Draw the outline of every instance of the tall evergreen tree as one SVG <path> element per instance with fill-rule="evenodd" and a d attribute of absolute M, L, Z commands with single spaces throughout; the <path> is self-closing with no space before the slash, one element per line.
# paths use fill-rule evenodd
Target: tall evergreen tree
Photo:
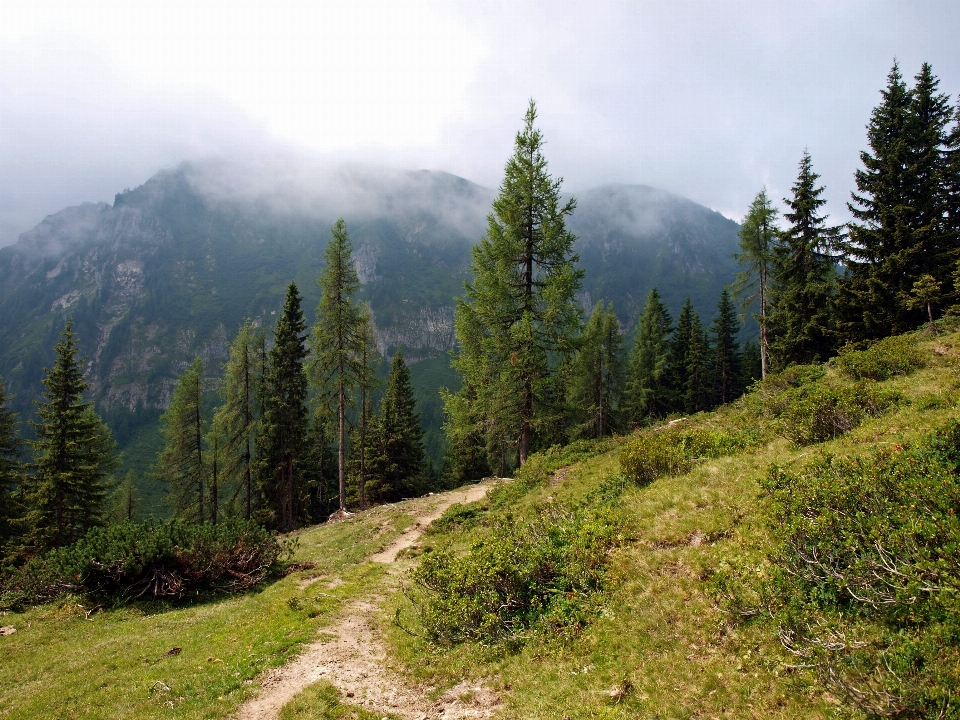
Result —
<path fill-rule="evenodd" d="M 455 327 L 459 346 L 453 364 L 465 381 L 460 399 L 472 406 L 471 417 L 488 418 L 488 448 L 516 443 L 519 463 L 524 463 L 542 435 L 555 432 L 557 416 L 566 412 L 561 402 L 565 396 L 557 381 L 557 369 L 574 348 L 574 338 L 580 325 L 580 311 L 575 298 L 583 273 L 575 267 L 578 257 L 573 253 L 574 235 L 566 229 L 566 219 L 576 207 L 573 200 L 560 204 L 561 179 L 551 179 L 543 152 L 544 139 L 535 125 L 536 107 L 531 100 L 522 129 L 516 136 L 514 153 L 506 164 L 504 179 L 488 220 L 488 232 L 472 250 L 473 282 L 466 284 L 465 297 L 457 300 Z M 461 417 L 459 413 L 450 412 L 450 418 Z"/>
<path fill-rule="evenodd" d="M 688 296 L 677 318 L 677 324 L 673 331 L 669 343 L 666 368 L 666 377 L 670 393 L 669 412 L 680 411 L 685 411 L 686 384 L 688 376 L 688 367 L 691 348 L 694 312 L 691 300 Z"/>
<path fill-rule="evenodd" d="M 774 255 L 778 237 L 777 222 L 778 213 L 763 188 L 752 203 L 739 232 L 740 242 L 740 253 L 734 255 L 745 269 L 737 277 L 736 293 L 741 297 L 742 308 L 757 306 L 757 312 L 753 314 L 760 327 L 760 344 L 761 376 L 766 377 L 769 365 L 769 349 L 770 345 L 768 321 L 770 306 L 771 287 L 775 272 Z"/>
<path fill-rule="evenodd" d="M 373 394 L 378 384 L 376 371 L 380 364 L 380 357 L 375 342 L 372 323 L 369 309 L 365 309 L 359 334 L 360 346 L 359 369 L 357 383 L 360 395 L 359 402 L 359 424 L 356 451 L 359 502 L 361 509 L 365 509 L 367 505 L 366 485 L 368 453 L 370 446 L 369 440 L 370 422 L 373 416 Z"/>
<path fill-rule="evenodd" d="M 871 152 L 860 153 L 864 168 L 856 172 L 857 191 L 848 206 L 856 221 L 849 226 L 849 241 L 844 246 L 847 273 L 841 284 L 839 303 L 841 312 L 840 331 L 843 338 L 855 341 L 882 337 L 910 330 L 923 321 L 922 311 L 910 309 L 910 290 L 922 274 L 932 274 L 940 283 L 948 279 L 950 267 L 956 256 L 956 245 L 949 230 L 949 181 L 945 181 L 949 141 L 946 132 L 950 110 L 946 96 L 937 93 L 938 81 L 925 63 L 913 90 L 908 90 L 895 62 L 880 104 L 873 110 L 867 131 Z"/>
<path fill-rule="evenodd" d="M 68 321 L 55 348 L 54 366 L 45 370 L 43 400 L 36 401 L 39 422 L 31 422 L 37 438 L 30 442 L 34 457 L 31 476 L 24 481 L 23 499 L 26 512 L 19 523 L 24 531 L 23 542 L 28 553 L 41 552 L 51 548 L 70 544 L 84 535 L 87 531 L 104 523 L 105 501 L 109 491 L 109 477 L 118 464 L 115 444 L 109 430 L 83 395 L 88 386 L 83 376 L 72 321 Z"/>
<path fill-rule="evenodd" d="M 790 225 L 782 232 L 774 251 L 775 274 L 774 283 L 774 307 L 769 319 L 774 335 L 772 343 L 777 367 L 781 368 L 793 363 L 807 363 L 828 359 L 833 347 L 830 323 L 830 306 L 835 284 L 834 262 L 832 253 L 839 243 L 840 228 L 826 226 L 827 216 L 819 213 L 826 201 L 822 196 L 824 186 L 817 187 L 818 174 L 813 172 L 810 154 L 806 151 L 800 163 L 798 177 L 792 188 L 792 197 L 783 200 L 791 210 L 783 215 Z"/>
<path fill-rule="evenodd" d="M 284 532 L 290 531 L 306 518 L 307 490 L 303 484 L 299 466 L 305 455 L 308 428 L 307 397 L 308 388 L 304 362 L 308 352 L 305 342 L 306 326 L 301 306 L 301 299 L 295 283 L 291 282 L 287 290 L 283 311 L 277 322 L 274 338 L 274 345 L 269 352 L 269 364 L 266 375 L 266 394 L 260 444 L 263 471 L 262 480 L 263 491 L 273 510 L 273 521 L 278 529 Z"/>
<path fill-rule="evenodd" d="M 370 460 L 370 494 L 382 502 L 389 502 L 417 494 L 422 485 L 425 462 L 422 431 L 414 397 L 410 373 L 403 359 L 402 351 L 398 349 L 393 360 L 387 386 L 374 427 L 374 455 Z"/>
<path fill-rule="evenodd" d="M 730 402 L 742 394 L 741 352 L 737 340 L 739 325 L 736 312 L 728 291 L 724 287 L 718 303 L 717 314 L 711 327 L 713 338 L 713 387 L 715 403 L 722 404 Z"/>
<path fill-rule="evenodd" d="M 168 407 L 161 417 L 161 432 L 164 444 L 157 461 L 156 474 L 169 483 L 173 505 L 178 516 L 191 519 L 200 524 L 208 521 L 210 517 L 208 502 L 207 469 L 204 459 L 204 436 L 207 426 L 203 405 L 204 396 L 203 367 L 201 358 L 196 358 L 179 379 Z"/>
<path fill-rule="evenodd" d="M 698 313 L 692 313 L 689 351 L 686 357 L 687 377 L 684 387 L 684 412 L 691 413 L 705 411 L 713 408 L 713 378 L 711 368 L 711 349 L 708 337 L 703 329 Z"/>
<path fill-rule="evenodd" d="M 644 312 L 639 321 L 635 343 L 630 357 L 624 402 L 628 418 L 631 422 L 640 423 L 665 415 L 669 408 L 670 396 L 667 373 L 667 366 L 671 328 L 671 317 L 656 288 L 652 288 L 648 296 Z"/>
<path fill-rule="evenodd" d="M 345 222 L 341 217 L 333 227 L 331 239 L 325 251 L 325 267 L 318 280 L 322 292 L 312 336 L 314 359 L 313 370 L 320 393 L 321 401 L 336 408 L 338 456 L 338 484 L 341 510 L 346 511 L 346 477 L 347 411 L 351 396 L 365 370 L 362 360 L 364 345 L 364 311 L 352 300 L 359 287 L 359 280 L 352 259 L 352 245 Z"/>
<path fill-rule="evenodd" d="M 20 513 L 18 490 L 22 480 L 22 472 L 21 455 L 23 443 L 18 434 L 18 424 L 15 412 L 8 406 L 10 398 L 7 396 L 2 377 L 0 377 L 0 564 L 3 561 L 6 549 L 13 539 L 14 533 L 14 522 Z"/>
<path fill-rule="evenodd" d="M 602 302 L 598 302 L 585 327 L 577 353 L 569 391 L 571 405 L 579 410 L 580 421 L 574 428 L 575 435 L 600 438 L 616 429 L 615 419 L 619 409 L 624 370 L 623 339 L 612 304 L 605 310 Z"/>
<path fill-rule="evenodd" d="M 233 500 L 240 499 L 243 517 L 250 521 L 256 502 L 255 450 L 260 418 L 258 410 L 257 393 L 262 381 L 262 365 L 259 361 L 259 353 L 263 343 L 263 331 L 255 328 L 249 320 L 245 320 L 231 345 L 219 391 L 222 403 L 215 413 L 214 424 L 222 437 L 222 466 L 220 470 L 225 486 L 230 485 L 234 487 Z"/>

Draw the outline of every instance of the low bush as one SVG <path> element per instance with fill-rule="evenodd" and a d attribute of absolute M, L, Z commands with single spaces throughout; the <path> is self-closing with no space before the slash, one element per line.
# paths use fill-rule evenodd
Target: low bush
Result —
<path fill-rule="evenodd" d="M 846 376 L 856 380 L 868 379 L 882 381 L 898 375 L 906 375 L 923 366 L 923 357 L 913 337 L 903 335 L 884 338 L 865 350 L 855 350 L 848 346 L 840 351 L 840 355 L 833 362 L 839 371 Z"/>
<path fill-rule="evenodd" d="M 912 448 L 894 446 L 864 458 L 821 457 L 800 473 L 772 467 L 763 485 L 771 497 L 770 527 L 778 547 L 772 558 L 767 601 L 780 623 L 782 642 L 802 663 L 816 668 L 825 684 L 872 717 L 960 718 L 960 571 L 960 423 L 953 421 Z"/>
<path fill-rule="evenodd" d="M 622 448 L 619 457 L 621 469 L 624 475 L 634 482 L 643 485 L 648 484 L 661 476 L 682 474 L 690 471 L 698 459 L 722 456 L 737 453 L 748 445 L 747 435 L 737 435 L 697 428 L 689 429 L 674 426 L 652 430 L 629 442 Z"/>
<path fill-rule="evenodd" d="M 900 394 L 895 391 L 881 388 L 875 381 L 863 380 L 852 386 L 832 386 L 816 383 L 789 390 L 782 394 L 783 408 L 779 415 L 779 432 L 785 437 L 800 446 L 818 443 L 833 439 L 860 425 L 866 417 L 880 415 L 900 399 Z"/>
<path fill-rule="evenodd" d="M 197 525 L 173 521 L 158 523 L 130 523 L 95 529 L 73 545 L 48 552 L 0 578 L 0 607 L 15 607 L 49 601 L 67 594 L 84 594 L 115 599 L 119 602 L 145 597 L 179 599 L 200 593 L 245 591 L 262 581 L 277 564 L 281 551 L 277 538 L 259 526 L 238 519 L 215 525 Z"/>
<path fill-rule="evenodd" d="M 521 521 L 511 516 L 496 516 L 489 536 L 475 543 L 464 556 L 444 548 L 426 556 L 412 574 L 413 586 L 406 593 L 415 606 L 426 639 L 447 646 L 469 641 L 493 644 L 520 645 L 533 631 L 546 630 L 561 634 L 574 631 L 588 623 L 593 609 L 602 599 L 609 552 L 623 541 L 622 525 L 612 501 L 590 508 L 551 503 L 537 507 L 533 519 Z M 599 498 L 608 500 L 619 495 L 622 482 L 617 479 L 617 487 Z"/>

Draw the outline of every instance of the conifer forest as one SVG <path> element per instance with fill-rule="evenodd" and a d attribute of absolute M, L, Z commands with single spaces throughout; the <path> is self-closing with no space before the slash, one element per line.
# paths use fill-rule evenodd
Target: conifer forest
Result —
<path fill-rule="evenodd" d="M 932 66 L 924 63 L 913 78 L 895 61 L 869 119 L 846 223 L 832 222 L 815 156 L 803 152 L 786 198 L 759 187 L 739 226 L 738 271 L 711 302 L 697 306 L 689 295 L 674 317 L 668 299 L 679 291 L 662 283 L 648 292 L 640 311 L 626 323 L 610 297 L 584 294 L 585 277 L 571 224 L 579 208 L 549 167 L 536 104 L 530 100 L 459 294 L 453 302 L 453 348 L 442 361 L 457 381 L 440 389 L 443 459 L 429 456 L 411 370 L 399 345 L 383 353 L 346 213 L 316 243 L 323 262 L 313 288 L 286 277 L 283 305 L 230 329 L 225 361 L 197 356 L 179 375 L 159 418 L 156 456 L 148 473 L 125 472 L 111 428 L 92 402 L 78 323 L 66 319 L 30 417 L 17 413 L 0 377 L 0 608 L 15 615 L 70 597 L 109 611 L 147 601 L 178 607 L 243 594 L 316 567 L 295 554 L 312 526 L 368 527 L 350 522 L 472 484 L 498 483 L 486 499 L 439 510 L 423 541 L 403 551 L 420 558 L 391 603 L 395 652 L 438 688 L 444 683 L 429 665 L 444 653 L 451 666 L 494 675 L 507 678 L 532 642 L 553 662 L 604 621 L 605 593 L 628 592 L 632 576 L 617 559 L 633 544 L 663 553 L 750 540 L 706 569 L 673 563 L 675 575 L 707 587 L 722 636 L 768 638 L 784 655 L 778 680 L 827 695 L 792 695 L 776 713 L 827 718 L 836 706 L 853 717 L 960 718 L 959 494 L 956 366 L 916 401 L 885 384 L 950 358 L 960 310 L 960 105 L 942 92 Z M 747 527 L 748 510 L 729 501 L 730 525 L 641 542 L 667 515 L 624 520 L 644 492 L 718 462 L 732 475 L 775 446 L 778 453 L 744 494 L 766 520 Z M 817 448 L 895 411 L 924 404 L 938 420 L 918 422 L 926 434 L 907 443 L 880 441 L 873 456 Z M 604 679 L 602 717 L 708 717 L 694 713 L 648 715 L 642 678 L 622 671 Z M 564 487 L 564 472 L 608 453 L 610 468 L 577 499 Z M 284 599 L 284 610 L 308 623 L 323 615 L 330 596 Z M 386 531 L 386 524 L 323 552 L 344 557 Z M 164 506 L 147 508 L 139 495 L 145 484 L 159 489 Z M 378 569 L 348 576 L 347 589 L 378 581 Z M 245 687 L 225 681 L 221 694 L 242 700 Z M 568 676 L 578 683 L 592 665 L 582 658 Z M 516 699 L 512 717 L 540 717 Z"/>

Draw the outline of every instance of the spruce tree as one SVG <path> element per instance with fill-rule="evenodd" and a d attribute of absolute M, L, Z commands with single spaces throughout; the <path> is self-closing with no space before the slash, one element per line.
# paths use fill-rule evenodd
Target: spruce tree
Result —
<path fill-rule="evenodd" d="M 713 378 L 711 368 L 711 348 L 708 337 L 703 329 L 698 313 L 692 313 L 689 352 L 686 359 L 687 377 L 684 387 L 684 410 L 688 413 L 694 413 L 709 410 L 714 406 L 713 397 Z"/>
<path fill-rule="evenodd" d="M 584 329 L 574 365 L 569 391 L 569 399 L 572 406 L 578 410 L 579 421 L 574 428 L 574 435 L 599 438 L 614 431 L 617 426 L 615 419 L 619 409 L 624 370 L 623 339 L 612 304 L 605 310 L 602 302 L 598 302 Z"/>
<path fill-rule="evenodd" d="M 949 142 L 946 130 L 951 116 L 946 96 L 937 93 L 938 81 L 925 63 L 912 90 L 908 90 L 895 62 L 880 104 L 873 110 L 867 131 L 871 152 L 860 153 L 864 168 L 856 172 L 857 191 L 848 206 L 856 221 L 849 226 L 849 241 L 844 246 L 847 273 L 841 284 L 839 298 L 841 337 L 851 341 L 869 340 L 911 330 L 923 320 L 922 312 L 909 306 L 911 287 L 924 274 L 932 274 L 940 283 L 949 279 L 950 268 L 956 257 L 957 245 L 950 230 Z"/>
<path fill-rule="evenodd" d="M 231 345 L 219 391 L 221 403 L 214 416 L 214 424 L 222 438 L 222 465 L 220 469 L 224 487 L 231 485 L 234 489 L 231 505 L 239 499 L 241 503 L 241 513 L 245 519 L 250 520 L 256 503 L 255 447 L 260 421 L 257 394 L 262 382 L 262 366 L 259 356 L 263 343 L 263 331 L 254 327 L 250 320 L 245 320 Z"/>
<path fill-rule="evenodd" d="M 373 430 L 374 440 L 374 455 L 370 459 L 370 494 L 382 502 L 390 502 L 418 494 L 424 479 L 425 462 L 422 430 L 414 396 L 410 373 L 403 359 L 402 351 L 398 349 L 393 359 L 386 389 Z"/>
<path fill-rule="evenodd" d="M 575 267 L 578 257 L 573 253 L 574 235 L 566 229 L 566 219 L 575 209 L 575 201 L 560 202 L 561 179 L 554 179 L 548 174 L 541 132 L 535 127 L 536 107 L 531 100 L 522 129 L 516 136 L 514 153 L 506 164 L 504 179 L 488 220 L 488 232 L 472 250 L 473 283 L 466 283 L 465 297 L 457 300 L 455 324 L 458 346 L 453 364 L 464 379 L 461 399 L 473 406 L 469 416 L 490 421 L 484 428 L 489 450 L 504 456 L 508 446 L 516 447 L 520 465 L 540 441 L 556 431 L 558 417 L 565 413 L 563 388 L 558 387 L 557 370 L 572 351 L 580 322 L 580 310 L 575 298 L 583 273 Z M 461 417 L 460 413 L 450 412 L 450 417 Z"/>
<path fill-rule="evenodd" d="M 109 430 L 83 395 L 88 386 L 83 376 L 72 321 L 68 321 L 55 348 L 54 366 L 45 370 L 43 400 L 35 401 L 39 422 L 31 422 L 37 438 L 29 442 L 33 450 L 32 473 L 25 480 L 22 494 L 26 513 L 18 523 L 24 531 L 23 543 L 28 554 L 73 543 L 92 528 L 104 524 L 105 503 L 110 487 L 108 479 L 118 464 L 116 447 Z"/>
<path fill-rule="evenodd" d="M 761 377 L 766 377 L 769 365 L 769 349 L 770 345 L 768 321 L 771 297 L 771 286 L 775 271 L 775 250 L 778 238 L 777 223 L 778 214 L 763 188 L 753 201 L 740 229 L 740 253 L 734 255 L 745 269 L 737 277 L 736 293 L 740 296 L 742 308 L 757 306 L 757 312 L 753 314 L 760 327 L 760 349 Z"/>
<path fill-rule="evenodd" d="M 347 411 L 352 392 L 357 386 L 365 370 L 362 359 L 364 347 L 364 311 L 352 300 L 359 287 L 359 280 L 352 259 L 352 245 L 345 222 L 341 217 L 332 229 L 332 235 L 325 252 L 325 267 L 318 280 L 322 293 L 311 338 L 314 356 L 312 368 L 321 403 L 336 408 L 336 425 L 337 429 L 339 510 L 346 511 L 346 489 Z"/>
<path fill-rule="evenodd" d="M 686 410 L 685 398 L 689 359 L 691 348 L 694 312 L 691 300 L 688 296 L 677 318 L 677 324 L 673 331 L 669 344 L 666 369 L 666 377 L 670 393 L 669 412 Z"/>
<path fill-rule="evenodd" d="M 204 456 L 204 436 L 207 426 L 203 405 L 204 396 L 203 367 L 201 358 L 196 358 L 178 380 L 170 404 L 160 419 L 164 445 L 158 457 L 156 472 L 158 477 L 169 483 L 172 503 L 177 516 L 203 524 L 210 518 L 208 502 L 207 471 Z"/>
<path fill-rule="evenodd" d="M 301 306 L 301 299 L 295 283 L 291 282 L 287 290 L 282 314 L 278 319 L 266 374 L 264 412 L 260 440 L 261 466 L 262 470 L 261 485 L 265 498 L 272 508 L 272 521 L 280 531 L 287 532 L 296 528 L 300 522 L 306 519 L 307 491 L 302 482 L 299 465 L 305 455 L 308 429 L 307 394 L 308 390 L 304 362 L 308 352 L 305 342 L 306 326 Z"/>
<path fill-rule="evenodd" d="M 639 321 L 635 343 L 630 357 L 624 402 L 629 422 L 642 423 L 667 414 L 670 400 L 667 372 L 671 318 L 655 287 L 648 295 L 644 312 Z"/>
<path fill-rule="evenodd" d="M 779 234 L 779 240 L 774 249 L 773 309 L 769 318 L 773 336 L 771 343 L 776 367 L 782 368 L 792 363 L 809 363 L 827 359 L 833 348 L 830 307 L 835 287 L 835 273 L 832 253 L 839 243 L 840 228 L 826 226 L 827 216 L 819 213 L 826 201 L 822 196 L 824 186 L 817 187 L 818 174 L 813 171 L 810 154 L 806 151 L 800 163 L 798 177 L 792 188 L 792 197 L 783 199 L 790 210 L 783 215 L 790 225 Z"/>
<path fill-rule="evenodd" d="M 6 549 L 14 538 L 14 522 L 20 514 L 20 506 L 18 490 L 22 480 L 22 471 L 21 456 L 23 443 L 18 434 L 18 425 L 16 413 L 8 407 L 10 399 L 7 395 L 2 377 L 0 377 L 0 565 L 4 558 Z"/>
<path fill-rule="evenodd" d="M 717 314 L 711 327 L 713 338 L 713 360 L 712 364 L 714 401 L 720 405 L 730 402 L 742 394 L 741 380 L 742 376 L 741 365 L 741 352 L 737 340 L 739 325 L 736 312 L 728 291 L 724 287 L 718 303 Z"/>

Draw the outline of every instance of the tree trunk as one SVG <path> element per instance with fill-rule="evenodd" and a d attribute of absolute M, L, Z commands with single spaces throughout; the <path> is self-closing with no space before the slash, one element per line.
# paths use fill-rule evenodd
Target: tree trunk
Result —
<path fill-rule="evenodd" d="M 338 451 L 339 471 L 339 506 L 341 511 L 345 511 L 345 449 L 346 433 L 345 410 L 345 392 L 342 379 L 338 389 L 338 411 L 339 433 Z"/>

